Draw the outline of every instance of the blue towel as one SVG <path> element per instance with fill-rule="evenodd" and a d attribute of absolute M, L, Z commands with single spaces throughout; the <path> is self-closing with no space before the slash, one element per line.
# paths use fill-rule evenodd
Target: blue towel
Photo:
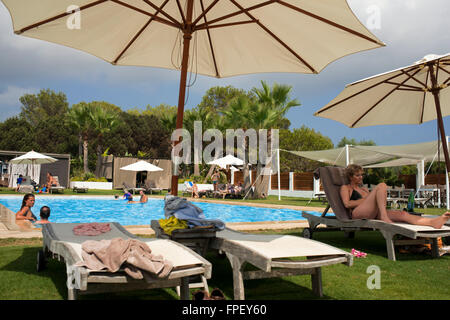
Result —
<path fill-rule="evenodd" d="M 202 209 L 187 201 L 187 199 L 174 196 L 168 194 L 165 198 L 165 217 L 168 218 L 173 215 L 178 219 L 187 221 L 189 227 L 213 225 L 220 230 L 224 230 L 225 226 L 224 222 L 218 219 L 206 219 Z"/>

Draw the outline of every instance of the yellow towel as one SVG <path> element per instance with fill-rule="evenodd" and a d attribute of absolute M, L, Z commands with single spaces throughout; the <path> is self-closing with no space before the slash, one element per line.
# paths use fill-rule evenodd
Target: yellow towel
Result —
<path fill-rule="evenodd" d="M 171 235 L 172 232 L 177 229 L 184 229 L 188 228 L 187 221 L 185 220 L 180 220 L 175 217 L 175 216 L 171 216 L 167 219 L 159 219 L 159 224 L 166 234 Z"/>

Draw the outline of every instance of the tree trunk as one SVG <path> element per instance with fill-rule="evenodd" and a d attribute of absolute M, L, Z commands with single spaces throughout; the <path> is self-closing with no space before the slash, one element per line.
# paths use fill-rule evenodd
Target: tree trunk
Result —
<path fill-rule="evenodd" d="M 265 165 L 265 168 L 262 168 L 261 158 L 259 159 L 257 169 L 257 179 L 255 184 L 254 182 L 254 192 L 252 196 L 253 199 L 262 199 L 268 196 L 269 187 L 270 175 L 268 175 L 272 166 L 272 156 L 270 162 Z M 267 142 L 267 153 L 272 155 L 271 144 L 271 132 L 269 131 Z M 261 173 L 267 173 L 267 175 L 261 175 Z"/>
<path fill-rule="evenodd" d="M 204 184 L 207 183 L 207 179 L 211 176 L 214 171 L 216 167 L 216 165 L 211 165 L 207 175 L 204 180 L 203 182 Z"/>
<path fill-rule="evenodd" d="M 83 144 L 83 162 L 84 172 L 87 173 L 89 172 L 88 163 L 88 140 L 86 139 L 84 139 Z"/>
<path fill-rule="evenodd" d="M 101 144 L 98 144 L 97 149 L 97 158 L 96 165 L 95 174 L 97 178 L 100 178 L 102 162 L 102 148 Z"/>

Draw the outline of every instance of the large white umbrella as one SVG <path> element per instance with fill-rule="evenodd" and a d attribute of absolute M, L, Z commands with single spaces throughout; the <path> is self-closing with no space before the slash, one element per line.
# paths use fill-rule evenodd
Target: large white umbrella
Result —
<path fill-rule="evenodd" d="M 250 73 L 277 72 L 318 73 L 334 60 L 353 53 L 385 46 L 356 17 L 345 0 L 289 0 L 283 1 L 273 0 L 98 0 L 2 0 L 11 14 L 15 34 L 57 43 L 87 52 L 115 65 L 149 66 L 181 70 L 176 128 L 182 128 L 188 71 L 218 78 Z M 172 175 L 172 194 L 177 195 L 178 176 Z"/>
<path fill-rule="evenodd" d="M 163 169 L 150 163 L 142 160 L 126 166 L 120 168 L 120 170 L 133 171 L 137 172 L 146 171 L 163 171 Z"/>
<path fill-rule="evenodd" d="M 317 116 L 336 120 L 350 127 L 360 127 L 377 125 L 400 124 L 420 124 L 429 120 L 437 119 L 448 173 L 450 170 L 450 160 L 447 147 L 446 136 L 442 118 L 450 114 L 450 91 L 447 87 L 450 83 L 450 53 L 443 55 L 428 55 L 411 65 L 365 79 L 348 85 L 338 96 L 314 114 Z"/>
<path fill-rule="evenodd" d="M 234 165 L 239 166 L 244 165 L 244 161 L 232 155 L 228 154 L 227 156 L 213 160 L 208 163 L 210 165 L 217 165 L 221 167 L 222 168 L 226 168 L 227 166 Z"/>
<path fill-rule="evenodd" d="M 34 165 L 52 163 L 53 163 L 59 160 L 52 157 L 36 152 L 32 150 L 32 151 L 26 153 L 9 161 L 10 163 L 15 164 L 31 164 L 32 166 L 32 171 L 31 175 L 33 178 L 33 175 Z"/>

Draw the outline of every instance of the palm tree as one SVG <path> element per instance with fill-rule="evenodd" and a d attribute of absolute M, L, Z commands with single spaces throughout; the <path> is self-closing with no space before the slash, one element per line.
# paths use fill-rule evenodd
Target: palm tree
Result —
<path fill-rule="evenodd" d="M 252 128 L 257 131 L 261 129 L 269 129 L 267 141 L 269 147 L 271 144 L 271 129 L 280 127 L 283 123 L 286 113 L 293 107 L 301 105 L 297 99 L 290 100 L 290 92 L 292 87 L 284 85 L 279 85 L 275 83 L 271 89 L 263 80 L 262 83 L 262 89 L 253 88 L 252 91 L 257 97 L 256 101 L 251 100 L 245 96 L 240 97 L 231 104 L 228 109 L 223 112 L 225 119 L 225 124 L 233 128 L 241 128 L 245 131 Z M 262 193 L 268 193 L 264 189 L 268 189 L 268 177 L 257 182 L 254 197 L 261 197 Z M 249 182 L 247 165 L 244 165 L 244 188 L 248 187 Z M 258 175 L 262 164 L 258 161 Z M 247 150 L 247 144 L 244 144 L 244 150 Z M 272 150 L 268 150 L 270 155 Z M 245 157 L 244 162 L 247 162 Z"/>
<path fill-rule="evenodd" d="M 117 111 L 114 109 L 104 105 L 103 103 L 95 102 L 90 102 L 90 116 L 93 128 L 93 132 L 94 131 L 97 137 L 97 156 L 96 173 L 97 175 L 100 169 L 103 150 L 104 136 L 114 130 L 119 124 L 119 117 Z"/>
<path fill-rule="evenodd" d="M 83 168 L 85 173 L 89 172 L 88 163 L 88 142 L 93 133 L 93 129 L 92 124 L 90 108 L 89 104 L 82 102 L 73 106 L 69 110 L 67 116 L 67 123 L 78 131 L 79 141 L 79 152 L 81 156 L 81 148 L 83 152 Z"/>

